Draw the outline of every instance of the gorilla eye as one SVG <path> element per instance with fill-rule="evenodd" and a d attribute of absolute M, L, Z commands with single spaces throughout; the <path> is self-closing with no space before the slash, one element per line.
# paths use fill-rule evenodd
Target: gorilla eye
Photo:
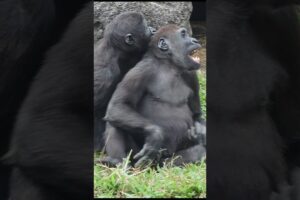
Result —
<path fill-rule="evenodd" d="M 186 30 L 184 29 L 181 31 L 181 35 L 183 38 L 186 37 Z"/>
<path fill-rule="evenodd" d="M 164 41 L 166 40 L 161 38 L 159 41 L 158 45 L 159 49 L 163 51 L 167 51 L 168 50 L 168 46 L 166 42 Z"/>
<path fill-rule="evenodd" d="M 125 38 L 125 43 L 129 45 L 133 45 L 134 43 L 134 39 L 132 35 L 132 33 L 131 35 L 130 33 L 126 35 Z"/>

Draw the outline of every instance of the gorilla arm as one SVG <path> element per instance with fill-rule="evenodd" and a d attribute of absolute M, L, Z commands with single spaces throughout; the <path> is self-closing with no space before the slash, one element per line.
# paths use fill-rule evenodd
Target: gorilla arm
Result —
<path fill-rule="evenodd" d="M 198 139 L 199 143 L 204 145 L 205 147 L 206 145 L 206 123 L 204 119 L 202 118 L 202 114 L 200 101 L 199 92 L 199 83 L 196 71 L 184 71 L 181 76 L 187 85 L 192 89 L 193 93 L 193 95 L 189 97 L 188 103 L 189 107 L 193 114 L 193 117 L 195 125 L 195 131 L 191 130 L 190 129 L 191 133 L 190 133 L 192 137 Z"/>
<path fill-rule="evenodd" d="M 162 144 L 163 136 L 161 128 L 149 120 L 145 118 L 135 111 L 137 105 L 143 96 L 151 79 L 152 73 L 148 68 L 142 64 L 137 66 L 128 72 L 121 83 L 120 82 L 109 104 L 106 115 L 105 120 L 109 122 L 114 126 L 121 129 L 125 130 L 130 133 L 135 132 L 139 132 L 145 135 L 146 140 L 144 145 L 141 151 L 134 156 L 134 159 L 139 159 L 135 166 L 139 166 L 143 164 L 148 160 L 155 159 L 159 154 L 159 150 Z"/>
<path fill-rule="evenodd" d="M 189 98 L 189 102 L 188 103 L 191 110 L 193 114 L 193 119 L 196 121 L 200 121 L 202 116 L 201 106 L 200 102 L 199 91 L 199 84 L 197 76 L 196 71 L 186 71 L 182 72 L 182 77 L 186 84 L 192 89 L 193 93 L 193 95 Z"/>

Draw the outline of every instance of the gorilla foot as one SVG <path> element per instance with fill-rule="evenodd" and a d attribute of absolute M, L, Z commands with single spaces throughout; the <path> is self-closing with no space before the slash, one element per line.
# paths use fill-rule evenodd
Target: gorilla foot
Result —
<path fill-rule="evenodd" d="M 141 151 L 136 154 L 133 158 L 134 160 L 138 160 L 137 161 L 134 166 L 135 167 L 141 167 L 143 168 L 147 166 L 159 164 L 158 163 L 159 160 L 160 162 L 161 158 L 169 156 L 169 154 L 167 150 L 166 149 L 162 149 L 158 150 L 152 146 L 146 143 Z"/>
<path fill-rule="evenodd" d="M 98 160 L 97 163 L 100 163 L 105 165 L 109 167 L 115 167 L 120 164 L 122 164 L 123 160 L 120 158 L 113 158 L 109 156 L 108 156 L 106 157 L 105 157 L 101 159 Z"/>

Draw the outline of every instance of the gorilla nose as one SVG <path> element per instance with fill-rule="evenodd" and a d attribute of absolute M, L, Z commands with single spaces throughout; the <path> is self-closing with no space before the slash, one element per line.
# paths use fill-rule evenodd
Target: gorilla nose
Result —
<path fill-rule="evenodd" d="M 156 33 L 156 29 L 152 27 L 149 26 L 149 28 L 151 35 L 154 35 Z"/>
<path fill-rule="evenodd" d="M 196 43 L 199 44 L 199 41 L 197 39 L 193 38 L 191 39 L 192 43 Z"/>

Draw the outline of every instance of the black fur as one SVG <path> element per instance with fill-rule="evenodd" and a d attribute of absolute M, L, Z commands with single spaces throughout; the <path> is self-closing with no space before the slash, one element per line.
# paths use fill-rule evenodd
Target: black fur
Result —
<path fill-rule="evenodd" d="M 4 0 L 0 2 L 0 94 L 0 125 L 1 129 L 0 140 L 0 157 L 7 152 L 13 126 L 19 109 L 28 91 L 29 86 L 40 67 L 44 58 L 45 52 L 54 44 L 58 41 L 70 21 L 82 6 L 86 0 L 77 1 L 76 3 L 68 1 L 55 0 Z M 8 187 L 8 179 L 10 171 L 8 167 L 0 163 L 0 199 L 6 199 Z"/>
<path fill-rule="evenodd" d="M 106 139 L 106 147 L 107 157 L 102 162 L 114 165 L 122 161 L 130 149 L 133 149 L 133 154 L 137 153 L 134 157 L 137 161 L 136 166 L 142 165 L 149 160 L 153 160 L 159 159 L 160 149 L 167 149 L 165 156 L 169 156 L 175 153 L 184 156 L 182 161 L 189 162 L 199 161 L 205 153 L 205 149 L 196 138 L 204 132 L 194 133 L 193 127 L 195 122 L 193 111 L 194 107 L 190 104 L 198 94 L 198 91 L 194 91 L 185 83 L 182 73 L 188 73 L 187 71 L 199 68 L 199 64 L 191 60 L 188 56 L 192 50 L 200 47 L 197 41 L 187 35 L 182 36 L 182 31 L 186 30 L 173 25 L 168 25 L 160 29 L 153 37 L 149 49 L 141 61 L 125 75 L 124 79 L 119 84 L 110 101 L 105 119 L 109 122 L 105 133 Z M 194 150 L 197 153 L 190 153 Z"/>
<path fill-rule="evenodd" d="M 208 55 L 207 62 L 208 70 L 208 102 L 208 128 L 209 132 L 207 161 L 208 169 L 208 199 L 213 200 L 269 200 L 273 194 L 280 194 L 283 185 L 293 185 L 295 182 L 290 173 L 300 166 L 300 68 L 300 20 L 296 13 L 296 1 L 288 1 L 266 0 L 260 1 L 210 0 L 208 4 L 208 33 L 207 49 Z M 280 199 L 299 200 L 299 196 L 290 193 L 286 199 L 283 194 Z"/>
<path fill-rule="evenodd" d="M 120 82 L 125 73 L 139 61 L 146 50 L 151 36 L 151 29 L 148 27 L 143 15 L 135 12 L 126 12 L 119 15 L 106 27 L 103 40 L 102 38 L 98 44 L 96 44 L 94 56 L 94 101 L 95 106 L 94 129 L 95 138 L 94 141 L 94 147 L 96 151 L 103 149 L 103 133 L 105 129 L 105 123 L 102 118 L 105 116 L 107 105 L 118 82 Z M 130 34 L 132 38 L 132 44 L 129 45 L 128 36 Z"/>
<path fill-rule="evenodd" d="M 93 31 L 93 6 L 90 2 L 78 15 L 71 23 L 63 37 L 47 54 L 44 63 L 33 81 L 27 96 L 19 112 L 13 133 L 10 150 L 6 157 L 6 162 L 10 164 L 13 168 L 11 180 L 10 199 L 15 200 L 30 199 L 34 200 L 63 199 L 87 199 L 92 198 L 93 192 L 93 186 L 92 182 L 93 178 L 92 166 L 93 144 L 93 135 L 92 130 L 93 114 L 93 83 L 91 79 L 93 72 L 93 41 L 92 37 Z"/>

